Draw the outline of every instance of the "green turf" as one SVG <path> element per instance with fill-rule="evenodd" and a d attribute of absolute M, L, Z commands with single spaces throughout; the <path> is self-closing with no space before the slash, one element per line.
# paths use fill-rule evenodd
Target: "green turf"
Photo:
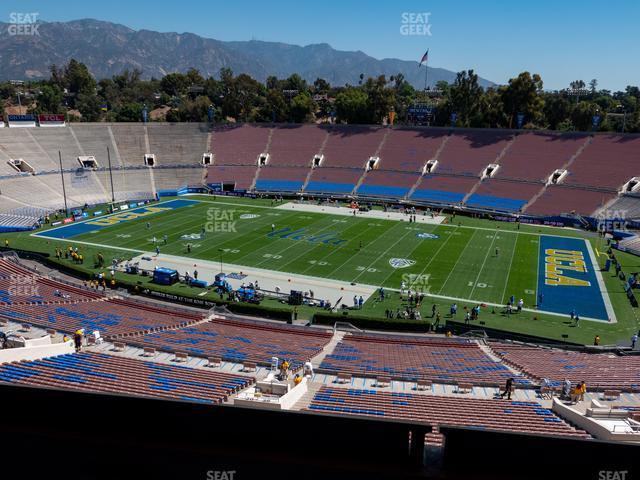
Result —
<path fill-rule="evenodd" d="M 432 294 L 423 308 L 423 315 L 430 314 L 432 301 L 445 315 L 451 300 L 439 296 L 456 298 L 459 306 L 483 302 L 503 305 L 511 295 L 524 299 L 525 307 L 533 308 L 536 298 L 538 241 L 540 233 L 583 237 L 584 233 L 573 230 L 523 225 L 518 230 L 516 225 L 459 216 L 443 225 L 419 225 L 403 222 L 295 211 L 272 208 L 272 200 L 223 197 L 215 199 L 208 196 L 200 198 L 201 203 L 126 222 L 76 237 L 68 242 L 42 239 L 22 233 L 7 236 L 19 247 L 52 253 L 56 245 L 80 244 L 89 259 L 98 251 L 103 251 L 109 260 L 113 256 L 123 258 L 153 251 L 152 236 L 161 241 L 163 234 L 169 236 L 167 245 L 160 244 L 161 253 L 218 261 L 235 264 L 398 289 L 402 281 L 413 282 L 412 288 Z M 608 325 L 602 322 L 583 322 L 577 329 L 566 324 L 568 319 L 539 312 L 526 312 L 510 317 L 503 316 L 500 308 L 483 309 L 483 319 L 487 326 L 557 339 L 567 333 L 572 340 L 588 343 L 596 333 L 610 343 L 626 340 L 638 325 L 636 313 L 624 295 L 622 282 L 604 273 L 606 286 L 618 318 L 618 324 Z M 306 236 L 332 233 L 331 238 L 344 240 L 337 245 L 325 244 L 270 236 L 272 223 L 277 230 L 289 227 L 293 232 L 304 228 Z M 403 304 L 398 294 L 393 292 L 383 306 L 371 298 L 361 313 L 383 317 L 387 308 L 395 309 Z M 620 253 L 618 257 L 628 271 L 640 271 L 640 258 Z M 389 258 L 411 259 L 416 264 L 404 269 L 392 268 Z M 209 227 L 204 239 L 190 241 L 179 238 L 187 234 L 200 234 L 202 227 Z M 418 232 L 435 233 L 439 239 L 419 239 Z M 595 249 L 604 250 L 595 237 L 590 237 Z M 240 219 L 244 214 L 258 215 L 254 218 Z M 189 242 L 193 248 L 189 255 L 186 250 Z M 91 264 L 81 267 L 90 271 Z"/>

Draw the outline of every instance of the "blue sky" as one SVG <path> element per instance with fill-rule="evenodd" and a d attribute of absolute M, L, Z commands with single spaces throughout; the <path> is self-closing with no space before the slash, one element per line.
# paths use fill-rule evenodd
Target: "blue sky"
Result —
<path fill-rule="evenodd" d="M 566 0 L 525 2 L 516 0 L 473 1 L 469 0 L 416 1 L 412 0 L 382 1 L 375 0 L 267 1 L 194 0 L 189 2 L 134 0 L 81 1 L 77 0 L 2 0 L 0 12 L 0 20 L 8 23 L 10 12 L 38 12 L 43 21 L 61 21 L 83 18 L 93 18 L 120 23 L 132 28 L 193 33 L 222 40 L 264 40 L 306 45 L 312 43 L 328 43 L 339 50 L 360 50 L 376 58 L 392 57 L 410 60 L 419 59 L 426 49 L 430 49 L 430 66 L 446 68 L 455 71 L 470 68 L 489 80 L 502 83 L 524 70 L 540 73 L 547 89 L 565 88 L 571 80 L 598 78 L 600 88 L 619 90 L 628 85 L 640 85 L 640 64 L 637 51 L 640 43 L 640 4 L 637 0 L 583 1 Z M 402 13 L 430 13 L 428 20 L 431 35 L 401 35 Z"/>

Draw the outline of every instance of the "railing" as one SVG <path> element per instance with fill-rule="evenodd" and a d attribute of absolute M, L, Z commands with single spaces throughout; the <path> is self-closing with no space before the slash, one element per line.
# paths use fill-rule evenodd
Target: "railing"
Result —
<path fill-rule="evenodd" d="M 483 340 L 489 339 L 489 337 L 484 330 L 470 330 L 460 335 L 460 337 L 478 338 L 485 339 Z"/>
<path fill-rule="evenodd" d="M 341 328 L 345 329 L 346 330 L 354 330 L 359 332 L 363 332 L 363 330 L 359 328 L 348 322 L 338 321 L 336 322 L 335 322 L 333 331 L 334 333 Z"/>

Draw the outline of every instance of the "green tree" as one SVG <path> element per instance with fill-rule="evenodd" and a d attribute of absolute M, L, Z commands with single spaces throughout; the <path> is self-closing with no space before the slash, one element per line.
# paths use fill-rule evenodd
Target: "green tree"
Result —
<path fill-rule="evenodd" d="M 140 122 L 142 119 L 143 104 L 137 103 L 129 103 L 124 105 L 115 112 L 115 121 L 122 122 Z"/>
<path fill-rule="evenodd" d="M 101 100 L 94 94 L 82 93 L 77 96 L 76 107 L 82 115 L 82 121 L 95 122 L 100 119 L 101 111 Z"/>
<path fill-rule="evenodd" d="M 298 93 L 292 100 L 290 107 L 290 114 L 293 121 L 298 123 L 307 121 L 311 119 L 316 108 L 316 106 L 308 92 Z"/>
<path fill-rule="evenodd" d="M 569 119 L 571 108 L 570 103 L 566 97 L 558 94 L 545 94 L 544 115 L 549 128 L 553 130 L 558 129 L 558 126 Z"/>
<path fill-rule="evenodd" d="M 478 80 L 478 75 L 472 70 L 467 71 L 462 71 L 457 73 L 454 83 L 451 85 L 449 94 L 450 98 L 452 111 L 457 113 L 457 122 L 459 126 L 470 127 L 472 119 L 476 119 L 480 113 L 483 90 L 479 85 Z"/>
<path fill-rule="evenodd" d="M 574 108 L 571 114 L 571 122 L 577 130 L 584 131 L 588 131 L 592 129 L 593 116 L 599 111 L 599 107 L 594 103 L 586 101 L 581 101 Z"/>
<path fill-rule="evenodd" d="M 367 123 L 369 119 L 368 110 L 368 98 L 365 92 L 358 88 L 350 87 L 337 95 L 335 104 L 338 121 L 355 124 L 362 123 Z"/>
<path fill-rule="evenodd" d="M 541 94 L 542 92 L 543 82 L 539 74 L 532 75 L 528 72 L 522 72 L 515 78 L 510 79 L 508 85 L 501 89 L 501 97 L 505 113 L 508 119 L 508 127 L 511 128 L 516 124 L 516 117 L 519 113 L 524 114 L 526 123 L 535 124 L 542 124 L 544 101 Z"/>
<path fill-rule="evenodd" d="M 367 96 L 367 108 L 365 113 L 366 123 L 382 123 L 384 118 L 388 116 L 395 103 L 395 91 L 387 86 L 386 76 L 382 75 L 375 79 L 369 78 L 365 82 L 362 88 Z"/>
<path fill-rule="evenodd" d="M 89 72 L 87 67 L 82 63 L 79 62 L 74 59 L 71 59 L 65 70 L 64 76 L 65 86 L 71 94 L 93 94 L 96 87 L 96 82 Z"/>
<path fill-rule="evenodd" d="M 171 73 L 162 78 L 160 82 L 160 86 L 161 90 L 169 95 L 174 96 L 178 96 L 185 95 L 189 86 L 191 85 L 191 81 L 189 77 L 180 73 Z"/>
<path fill-rule="evenodd" d="M 275 120 L 281 122 L 287 119 L 288 115 L 288 108 L 287 103 L 280 89 L 268 90 L 264 111 L 265 112 L 264 117 L 265 121 L 271 121 L 275 115 Z"/>
<path fill-rule="evenodd" d="M 63 100 L 63 96 L 58 86 L 54 84 L 55 85 L 43 85 L 36 99 L 37 103 L 37 113 L 59 113 L 61 110 L 61 105 Z"/>

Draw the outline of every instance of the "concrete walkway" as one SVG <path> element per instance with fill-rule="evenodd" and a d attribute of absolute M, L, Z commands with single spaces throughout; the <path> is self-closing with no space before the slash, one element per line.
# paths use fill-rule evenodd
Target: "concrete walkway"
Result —
<path fill-rule="evenodd" d="M 333 306 L 342 297 L 341 303 L 352 305 L 354 295 L 360 297 L 365 301 L 376 291 L 377 287 L 371 285 L 359 284 L 353 285 L 348 282 L 334 280 L 330 279 L 282 272 L 238 265 L 198 259 L 193 259 L 160 253 L 160 255 L 145 254 L 134 257 L 131 263 L 139 263 L 140 268 L 147 270 L 153 270 L 155 266 L 176 269 L 182 276 L 188 271 L 192 276 L 195 268 L 198 272 L 198 278 L 212 284 L 215 277 L 221 270 L 232 277 L 227 277 L 227 281 L 231 284 L 234 290 L 240 288 L 242 283 L 247 284 L 258 281 L 260 289 L 269 292 L 275 292 L 278 288 L 282 294 L 288 295 L 290 290 L 297 290 L 305 292 L 313 291 L 314 298 L 329 300 Z M 123 269 L 123 263 L 118 266 Z"/>
<path fill-rule="evenodd" d="M 308 203 L 299 203 L 289 202 L 274 208 L 282 210 L 290 210 L 303 212 L 327 214 L 345 216 L 354 216 L 353 209 L 342 206 L 320 205 Z M 395 221 L 408 221 L 409 217 L 407 214 L 394 210 L 385 212 L 381 210 L 371 210 L 367 212 L 357 211 L 355 216 L 361 218 L 365 218 Z M 447 217 L 439 215 L 426 215 L 416 214 L 416 223 L 428 225 L 437 225 L 442 223 Z"/>

